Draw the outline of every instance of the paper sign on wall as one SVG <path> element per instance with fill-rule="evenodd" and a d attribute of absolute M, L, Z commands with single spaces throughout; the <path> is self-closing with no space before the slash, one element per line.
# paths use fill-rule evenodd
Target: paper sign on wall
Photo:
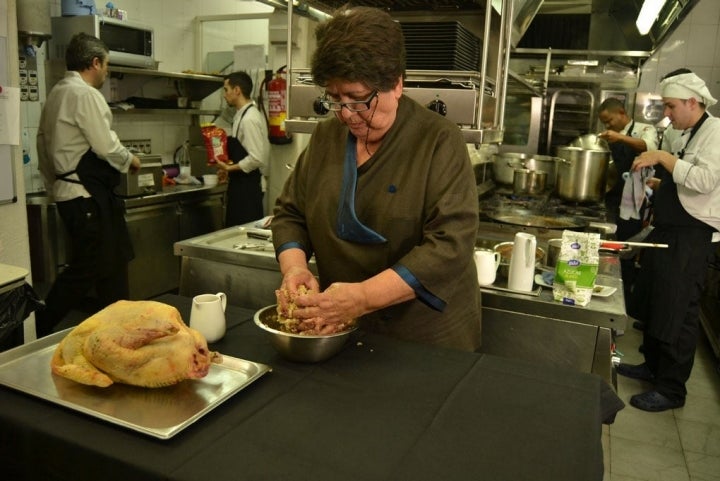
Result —
<path fill-rule="evenodd" d="M 11 145 L 20 145 L 20 128 L 19 124 L 20 112 L 20 89 L 16 87 L 11 87 L 0 85 L 0 144 Z"/>

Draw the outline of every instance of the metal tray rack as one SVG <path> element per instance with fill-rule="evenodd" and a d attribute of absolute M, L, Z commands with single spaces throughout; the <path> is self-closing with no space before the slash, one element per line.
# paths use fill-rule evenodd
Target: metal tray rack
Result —
<path fill-rule="evenodd" d="M 21 346 L 0 354 L 0 384 L 108 422 L 161 439 L 169 439 L 189 426 L 235 394 L 271 370 L 270 366 L 224 355 L 222 364 L 213 364 L 207 376 L 201 379 L 184 381 L 172 386 L 161 388 L 143 388 L 120 384 L 114 384 L 106 388 L 83 385 L 53 374 L 50 368 L 50 362 L 58 342 L 70 332 L 71 328 Z"/>

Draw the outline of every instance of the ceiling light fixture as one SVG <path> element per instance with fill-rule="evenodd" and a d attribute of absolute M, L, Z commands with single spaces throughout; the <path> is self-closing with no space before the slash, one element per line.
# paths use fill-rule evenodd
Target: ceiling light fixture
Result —
<path fill-rule="evenodd" d="M 636 25 L 640 35 L 646 35 L 657 18 L 666 1 L 667 0 L 645 0 L 641 8 L 640 12 L 636 21 Z"/>

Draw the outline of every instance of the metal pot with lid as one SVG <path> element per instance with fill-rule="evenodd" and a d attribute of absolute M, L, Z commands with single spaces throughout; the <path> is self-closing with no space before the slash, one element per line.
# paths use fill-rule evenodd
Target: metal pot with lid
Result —
<path fill-rule="evenodd" d="M 605 194 L 608 169 L 612 154 L 606 150 L 594 150 L 571 146 L 559 146 L 557 150 L 557 156 L 563 160 L 557 163 L 558 168 L 556 186 L 556 193 L 562 199 L 575 202 L 599 202 L 603 200 Z"/>

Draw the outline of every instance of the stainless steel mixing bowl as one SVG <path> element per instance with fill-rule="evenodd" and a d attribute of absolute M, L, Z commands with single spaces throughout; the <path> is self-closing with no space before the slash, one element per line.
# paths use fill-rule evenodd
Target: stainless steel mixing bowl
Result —
<path fill-rule="evenodd" d="M 349 338 L 351 332 L 357 329 L 357 327 L 332 335 L 306 335 L 294 334 L 281 331 L 277 319 L 277 305 L 270 305 L 257 311 L 254 316 L 254 323 L 266 332 L 273 347 L 286 359 L 291 361 L 312 363 L 324 361 L 338 353 Z"/>

